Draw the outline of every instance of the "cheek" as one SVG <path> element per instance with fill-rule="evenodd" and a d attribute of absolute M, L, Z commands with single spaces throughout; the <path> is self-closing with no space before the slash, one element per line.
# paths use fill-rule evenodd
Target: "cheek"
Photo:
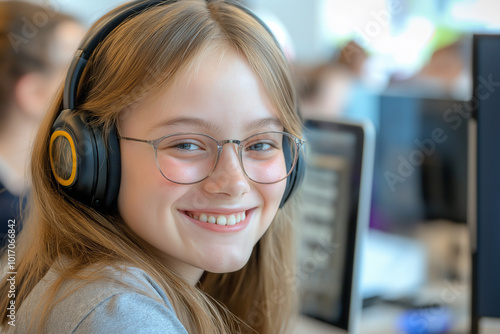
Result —
<path fill-rule="evenodd" d="M 282 199 L 286 186 L 286 181 L 282 181 L 275 184 L 266 185 L 262 185 L 261 193 L 264 199 L 265 203 L 265 215 L 267 216 L 271 215 L 273 218 L 276 213 L 278 209 Z"/>
<path fill-rule="evenodd" d="M 146 147 L 140 147 L 147 144 L 139 143 L 130 143 L 122 141 L 121 157 L 121 184 L 119 196 L 124 195 L 130 195 L 134 189 L 139 193 L 137 197 L 149 188 L 145 185 L 151 183 L 160 176 L 157 170 L 154 158 L 154 154 Z"/>
<path fill-rule="evenodd" d="M 165 188 L 166 181 L 157 169 L 153 152 L 145 144 L 139 143 L 122 143 L 121 156 L 121 178 L 120 189 L 118 199 L 118 208 L 120 213 L 127 224 L 130 225 L 134 222 L 145 220 L 150 215 L 154 214 L 156 204 L 154 198 L 161 198 L 165 199 L 161 194 L 162 188 Z"/>
<path fill-rule="evenodd" d="M 259 190 L 264 200 L 264 205 L 259 217 L 259 222 L 257 226 L 255 238 L 254 237 L 252 246 L 253 248 L 271 226 L 279 208 L 286 185 L 286 182 L 280 182 L 276 184 L 266 185 L 260 185 Z"/>
<path fill-rule="evenodd" d="M 273 196 L 276 200 L 277 202 L 278 207 L 283 197 L 286 187 L 286 183 L 287 185 L 286 179 L 276 184 L 276 187 L 273 192 Z"/>

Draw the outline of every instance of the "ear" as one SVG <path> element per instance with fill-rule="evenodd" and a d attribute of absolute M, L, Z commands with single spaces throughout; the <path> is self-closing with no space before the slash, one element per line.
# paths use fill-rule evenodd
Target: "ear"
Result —
<path fill-rule="evenodd" d="M 41 74 L 34 72 L 23 75 L 17 82 L 14 88 L 14 96 L 15 102 L 23 113 L 24 113 L 29 117 L 40 118 L 43 114 L 47 106 L 48 99 L 46 85 L 47 85 L 46 78 Z"/>

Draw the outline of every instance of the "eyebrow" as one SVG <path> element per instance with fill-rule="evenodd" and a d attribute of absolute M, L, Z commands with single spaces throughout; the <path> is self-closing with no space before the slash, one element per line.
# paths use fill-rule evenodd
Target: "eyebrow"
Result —
<path fill-rule="evenodd" d="M 281 131 L 283 129 L 283 125 L 281 121 L 278 119 L 273 117 L 269 117 L 267 118 L 259 119 L 251 122 L 245 125 L 244 129 L 248 132 L 268 127 L 273 127 L 277 128 Z"/>
<path fill-rule="evenodd" d="M 220 127 L 214 123 L 199 118 L 185 117 L 180 116 L 173 118 L 169 119 L 154 124 L 152 128 L 153 129 L 161 127 L 169 127 L 177 125 L 185 125 L 196 126 L 200 127 L 216 132 L 220 130 Z"/>
<path fill-rule="evenodd" d="M 180 117 L 171 118 L 153 125 L 152 129 L 160 127 L 169 127 L 177 125 L 187 125 L 201 127 L 210 131 L 215 132 L 221 132 L 221 127 L 215 123 L 199 118 L 190 117 L 186 117 L 178 116 Z M 268 127 L 278 128 L 280 132 L 283 128 L 283 124 L 279 119 L 272 117 L 267 117 L 269 118 L 258 119 L 245 124 L 244 131 L 248 132 Z"/>

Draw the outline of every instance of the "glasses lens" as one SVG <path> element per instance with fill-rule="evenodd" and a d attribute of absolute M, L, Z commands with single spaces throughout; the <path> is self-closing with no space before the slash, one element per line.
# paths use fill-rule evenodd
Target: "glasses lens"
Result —
<path fill-rule="evenodd" d="M 254 181 L 260 183 L 273 183 L 285 179 L 290 173 L 296 162 L 298 150 L 294 137 L 285 133 L 277 132 L 267 132 L 252 136 L 245 140 L 242 152 L 242 161 L 243 167 L 247 176 Z"/>
<path fill-rule="evenodd" d="M 215 140 L 208 136 L 197 134 L 181 134 L 165 137 L 159 144 L 156 153 L 158 166 L 164 176 L 172 182 L 189 184 L 198 182 L 207 177 L 213 170 L 217 157 L 218 146 Z"/>

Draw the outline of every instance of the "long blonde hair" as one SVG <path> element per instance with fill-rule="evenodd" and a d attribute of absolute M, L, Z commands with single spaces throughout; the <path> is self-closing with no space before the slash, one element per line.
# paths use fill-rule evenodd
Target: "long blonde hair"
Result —
<path fill-rule="evenodd" d="M 47 296 L 52 296 L 64 280 L 75 278 L 91 281 L 100 278 L 81 271 L 91 266 L 99 269 L 124 263 L 144 270 L 164 289 L 179 319 L 190 333 L 233 333 L 238 332 L 283 333 L 295 309 L 293 226 L 291 220 L 293 204 L 289 203 L 279 210 L 271 226 L 254 248 L 248 263 L 238 272 L 223 274 L 205 273 L 196 287 L 191 286 L 159 262 L 150 246 L 129 229 L 118 215 L 99 212 L 61 194 L 51 174 L 48 148 L 51 126 L 58 114 L 62 98 L 62 91 L 45 119 L 35 142 L 31 167 L 33 182 L 31 212 L 17 243 L 17 285 L 16 308 L 20 307 L 27 296 L 50 268 L 59 268 L 60 278 L 55 282 Z M 94 116 L 97 124 L 104 127 L 105 132 L 116 125 L 120 115 L 129 106 L 171 85 L 178 73 L 196 57 L 215 45 L 233 48 L 247 59 L 252 69 L 261 80 L 287 132 L 301 136 L 301 123 L 296 111 L 296 98 L 290 72 L 285 58 L 279 47 L 261 24 L 246 12 L 225 1 L 180 0 L 171 4 L 155 6 L 121 24 L 99 45 L 89 60 L 82 77 L 83 84 L 78 94 L 79 110 L 84 110 Z M 32 325 L 41 329 L 56 300 L 47 297 L 38 308 L 43 311 Z M 4 278 L 0 287 L 0 307 L 2 311 L 2 326 L 7 326 L 8 284 Z M 62 264 L 60 258 L 68 259 L 69 263 Z"/>

